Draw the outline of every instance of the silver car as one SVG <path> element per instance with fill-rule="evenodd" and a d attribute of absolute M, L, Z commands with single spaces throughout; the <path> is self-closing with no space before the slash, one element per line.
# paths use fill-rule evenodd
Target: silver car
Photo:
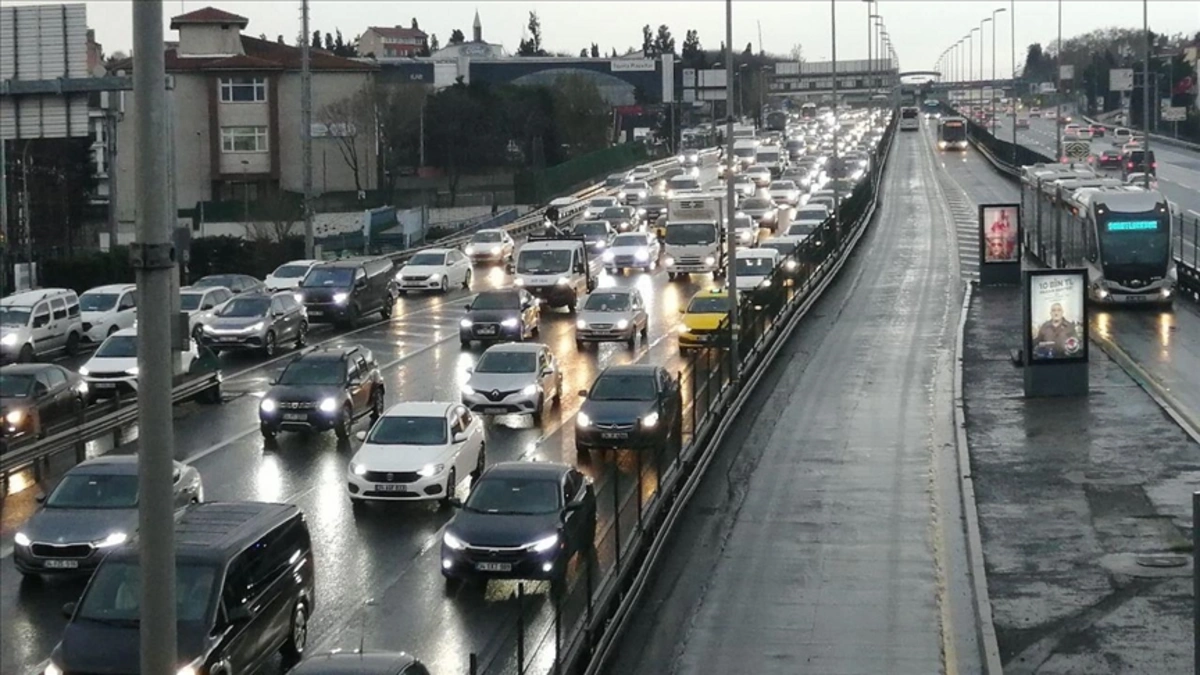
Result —
<path fill-rule="evenodd" d="M 136 455 L 106 455 L 80 463 L 68 471 L 48 496 L 37 498 L 42 505 L 14 537 L 14 561 L 18 571 L 27 576 L 92 572 L 112 548 L 123 543 L 134 534 L 138 523 L 138 468 Z M 196 468 L 174 461 L 173 481 L 174 507 L 176 511 L 204 500 L 202 481 Z"/>
<path fill-rule="evenodd" d="M 643 298 L 635 287 L 614 287 L 595 291 L 588 295 L 581 305 L 580 314 L 576 324 L 575 342 L 578 349 L 582 349 L 585 342 L 625 341 L 630 347 L 635 346 L 637 335 L 641 335 L 644 342 L 648 337 L 648 315 Z"/>
<path fill-rule="evenodd" d="M 218 310 L 200 331 L 200 342 L 215 352 L 226 350 L 243 349 L 259 351 L 269 357 L 274 355 L 279 345 L 294 345 L 297 349 L 306 345 L 309 326 L 305 307 L 296 300 L 292 292 L 285 291 L 272 294 L 260 293 L 249 293 L 236 296 Z"/>
<path fill-rule="evenodd" d="M 555 357 L 546 345 L 527 343 L 505 343 L 492 346 L 484 351 L 475 367 L 469 370 L 469 379 L 462 389 L 462 403 L 473 412 L 485 415 L 532 414 L 534 425 L 541 426 L 546 409 L 561 403 L 563 374 Z"/>

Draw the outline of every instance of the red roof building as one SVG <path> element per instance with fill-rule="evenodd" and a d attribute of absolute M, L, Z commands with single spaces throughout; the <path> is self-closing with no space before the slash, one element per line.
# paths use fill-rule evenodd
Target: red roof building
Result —
<path fill-rule="evenodd" d="M 377 58 L 417 56 L 427 45 L 428 36 L 416 26 L 414 21 L 414 27 L 369 27 L 359 38 L 358 49 L 360 55 L 371 55 Z"/>

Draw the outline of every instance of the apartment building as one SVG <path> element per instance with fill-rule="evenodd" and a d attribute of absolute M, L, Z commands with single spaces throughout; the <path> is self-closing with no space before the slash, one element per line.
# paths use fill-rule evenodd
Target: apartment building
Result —
<path fill-rule="evenodd" d="M 386 58 L 409 57 L 417 56 L 427 44 L 428 35 L 418 28 L 414 19 L 413 26 L 409 28 L 400 26 L 388 27 L 369 27 L 358 39 L 358 54 L 363 55 L 371 55 L 377 58 Z"/>
<path fill-rule="evenodd" d="M 301 50 L 297 47 L 243 35 L 248 19 L 210 7 L 173 17 L 170 29 L 178 31 L 178 41 L 165 44 L 166 71 L 172 84 L 167 93 L 174 160 L 173 185 L 178 209 L 192 209 L 201 201 L 254 201 L 277 189 L 302 193 Z M 311 50 L 314 180 L 317 191 L 355 191 L 354 173 L 338 144 L 355 143 L 360 188 L 368 191 L 376 187 L 375 125 L 330 118 L 330 107 L 355 95 L 371 83 L 376 65 L 336 56 L 322 50 Z M 119 241 L 130 240 L 136 216 L 134 118 L 138 107 L 131 92 L 126 92 L 125 114 L 116 128 Z M 131 62 L 116 67 L 130 70 Z"/>

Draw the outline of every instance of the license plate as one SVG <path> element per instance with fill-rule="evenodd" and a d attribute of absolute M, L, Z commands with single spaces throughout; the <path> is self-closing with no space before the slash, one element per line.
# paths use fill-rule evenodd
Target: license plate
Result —
<path fill-rule="evenodd" d="M 47 560 L 44 564 L 45 568 L 50 569 L 77 569 L 80 563 L 76 560 Z"/>
<path fill-rule="evenodd" d="M 491 407 L 483 409 L 485 414 L 507 414 L 508 411 L 507 408 L 499 407 Z"/>
<path fill-rule="evenodd" d="M 494 335 L 497 333 L 497 329 L 494 327 L 481 327 L 477 330 L 477 334 L 482 335 Z"/>
<path fill-rule="evenodd" d="M 603 432 L 600 434 L 602 439 L 611 439 L 616 440 L 629 438 L 629 432 Z"/>
<path fill-rule="evenodd" d="M 115 389 L 117 383 L 107 382 L 100 382 L 98 383 L 94 383 L 93 386 L 98 389 Z"/>
<path fill-rule="evenodd" d="M 308 419 L 308 415 L 305 413 L 285 413 L 282 418 L 286 421 L 305 421 Z"/>
<path fill-rule="evenodd" d="M 310 316 L 323 316 L 325 312 L 321 310 L 311 310 L 311 309 L 306 312 Z"/>
<path fill-rule="evenodd" d="M 1129 295 L 1131 296 L 1126 296 L 1125 301 L 1131 303 L 1138 303 L 1147 302 L 1148 299 L 1144 296 L 1136 295 Z"/>
<path fill-rule="evenodd" d="M 481 562 L 476 564 L 476 569 L 479 571 L 492 572 L 512 572 L 512 563 L 486 562 Z"/>
<path fill-rule="evenodd" d="M 403 494 L 408 492 L 407 486 L 394 484 L 376 484 L 374 489 L 378 492 L 385 492 Z"/>
<path fill-rule="evenodd" d="M 235 342 L 239 339 L 235 337 L 222 337 L 218 340 L 221 342 L 227 342 L 225 343 Z"/>

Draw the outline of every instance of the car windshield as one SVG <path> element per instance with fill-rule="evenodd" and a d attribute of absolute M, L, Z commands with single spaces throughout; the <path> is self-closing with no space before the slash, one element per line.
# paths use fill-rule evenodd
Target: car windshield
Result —
<path fill-rule="evenodd" d="M 81 312 L 98 312 L 109 311 L 115 307 L 120 295 L 113 293 L 92 293 L 88 292 L 79 296 L 79 304 Z"/>
<path fill-rule="evenodd" d="M 485 476 L 473 488 L 465 507 L 474 512 L 513 515 L 534 515 L 555 513 L 560 509 L 560 491 L 558 479 L 536 478 L 524 478 L 507 476 L 499 477 L 489 477 Z"/>
<path fill-rule="evenodd" d="M 754 182 L 752 177 L 748 175 L 744 174 L 738 174 L 734 180 L 735 184 L 749 184 Z"/>
<path fill-rule="evenodd" d="M 201 287 L 223 287 L 232 288 L 236 279 L 231 276 L 207 276 L 196 281 L 192 286 Z"/>
<path fill-rule="evenodd" d="M 801 220 L 824 221 L 827 217 L 827 212 L 822 208 L 818 209 L 802 209 L 797 212 L 794 220 Z"/>
<path fill-rule="evenodd" d="M 778 252 L 782 256 L 786 256 L 791 255 L 798 245 L 796 242 L 784 241 L 778 242 L 766 242 L 762 244 L 762 247 L 772 249 Z"/>
<path fill-rule="evenodd" d="M 516 293 L 508 292 L 491 293 L 485 292 L 479 294 L 471 304 L 470 310 L 512 310 L 519 309 L 520 305 L 519 297 Z"/>
<path fill-rule="evenodd" d="M 29 320 L 31 312 L 30 308 L 18 307 L 0 307 L 0 325 L 17 326 L 23 326 L 27 324 Z"/>
<path fill-rule="evenodd" d="M 412 416 L 385 416 L 374 425 L 366 439 L 367 443 L 387 445 L 414 445 L 418 446 L 443 445 L 447 444 L 447 426 L 446 419 L 442 417 Z"/>
<path fill-rule="evenodd" d="M 778 181 L 771 184 L 769 189 L 774 190 L 792 190 L 797 189 L 793 182 L 787 181 Z"/>
<path fill-rule="evenodd" d="M 625 207 L 612 207 L 607 209 L 601 214 L 603 218 L 610 220 L 615 220 L 619 221 L 624 220 L 628 220 L 632 215 L 632 209 Z"/>
<path fill-rule="evenodd" d="M 500 232 L 492 231 L 476 232 L 471 241 L 474 243 L 498 243 L 502 241 L 502 237 Z"/>
<path fill-rule="evenodd" d="M 91 580 L 77 610 L 76 619 L 95 622 L 125 624 L 131 627 L 138 624 L 140 616 L 140 583 L 142 576 L 136 561 L 107 562 L 100 565 Z M 205 623 L 219 587 L 217 568 L 209 565 L 177 564 L 175 573 L 176 585 L 176 615 L 178 623 Z M 180 633 L 194 632 L 193 628 Z"/>
<path fill-rule="evenodd" d="M 264 317 L 270 308 L 271 298 L 267 297 L 260 298 L 235 298 L 224 305 L 217 315 L 223 317 L 238 318 Z"/>
<path fill-rule="evenodd" d="M 696 189 L 700 187 L 700 182 L 692 178 L 677 177 L 670 180 L 670 187 L 673 189 Z"/>
<path fill-rule="evenodd" d="M 440 266 L 445 264 L 445 253 L 418 253 L 409 260 L 408 264 L 414 266 Z"/>
<path fill-rule="evenodd" d="M 617 200 L 613 198 L 604 197 L 606 198 L 599 198 L 593 199 L 590 203 L 591 208 L 606 208 L 617 204 Z"/>
<path fill-rule="evenodd" d="M 619 235 L 613 239 L 613 247 L 643 247 L 649 245 L 645 236 L 636 233 L 632 234 Z"/>
<path fill-rule="evenodd" d="M 716 242 L 716 229 L 714 225 L 706 223 L 681 223 L 677 224 L 669 224 L 666 230 L 665 242 L 674 245 L 706 245 Z"/>
<path fill-rule="evenodd" d="M 735 215 L 734 222 L 735 229 L 757 229 L 757 225 L 751 217 L 746 215 Z"/>
<path fill-rule="evenodd" d="M 790 224 L 787 231 L 787 236 L 807 236 L 812 234 L 817 229 L 817 223 L 813 221 L 809 221 L 805 222 Z"/>
<path fill-rule="evenodd" d="M 293 279 L 302 278 L 308 271 L 310 267 L 306 265 L 283 265 L 275 270 L 272 274 L 273 277 L 280 279 Z"/>
<path fill-rule="evenodd" d="M 687 310 L 688 313 L 725 313 L 729 311 L 729 301 L 728 296 L 708 296 L 693 298 L 689 304 Z"/>
<path fill-rule="evenodd" d="M 610 292 L 598 292 L 589 295 L 584 305 L 584 310 L 601 312 L 610 311 L 623 311 L 629 308 L 630 300 L 628 293 Z"/>
<path fill-rule="evenodd" d="M 278 379 L 278 384 L 285 385 L 339 385 L 343 383 L 345 375 L 345 367 L 340 360 L 330 359 L 299 359 L 288 365 Z"/>
<path fill-rule="evenodd" d="M 742 208 L 748 210 L 769 209 L 774 207 L 774 203 L 767 199 L 755 198 L 745 200 L 742 204 Z"/>
<path fill-rule="evenodd" d="M 29 396 L 32 389 L 33 384 L 36 380 L 35 376 L 31 374 L 5 374 L 0 380 L 0 397 L 7 398 L 25 398 Z"/>
<path fill-rule="evenodd" d="M 593 383 L 592 388 L 588 395 L 589 399 L 595 401 L 654 401 L 657 397 L 655 382 L 655 377 L 653 373 L 638 374 L 626 373 L 608 373 L 602 375 Z"/>
<path fill-rule="evenodd" d="M 138 503 L 138 478 L 136 474 L 119 475 L 105 474 L 68 473 L 46 499 L 45 504 L 46 508 L 91 509 L 127 509 L 136 507 Z"/>
<path fill-rule="evenodd" d="M 517 269 L 518 273 L 537 274 L 545 274 L 564 273 L 569 271 L 572 257 L 571 251 L 562 249 L 546 250 L 522 251 L 518 257 Z"/>
<path fill-rule="evenodd" d="M 739 257 L 736 261 L 736 276 L 764 276 L 769 275 L 773 267 L 773 262 L 770 258 L 764 257 L 751 257 L 745 258 Z"/>
<path fill-rule="evenodd" d="M 137 340 L 136 335 L 114 335 L 107 338 L 96 351 L 94 356 L 100 358 L 132 358 L 137 356 Z"/>
<path fill-rule="evenodd" d="M 522 373 L 529 373 L 535 370 L 537 362 L 536 353 L 529 351 L 490 351 L 483 354 L 475 369 L 475 373 L 492 373 L 499 374 Z"/>
<path fill-rule="evenodd" d="M 621 188 L 626 191 L 637 191 L 646 189 L 646 184 L 641 182 L 635 182 L 631 183 L 627 183 Z"/>
<path fill-rule="evenodd" d="M 575 234 L 587 237 L 602 237 L 608 235 L 608 227 L 606 224 L 597 222 L 584 222 L 576 225 L 573 229 Z"/>
<path fill-rule="evenodd" d="M 354 276 L 354 270 L 346 267 L 330 268 L 322 268 L 318 267 L 312 269 L 303 280 L 302 286 L 310 288 L 319 287 L 331 287 L 344 288 L 352 285 Z"/>
<path fill-rule="evenodd" d="M 181 310 L 190 312 L 198 309 L 201 305 L 204 294 L 202 293 L 181 293 Z"/>

